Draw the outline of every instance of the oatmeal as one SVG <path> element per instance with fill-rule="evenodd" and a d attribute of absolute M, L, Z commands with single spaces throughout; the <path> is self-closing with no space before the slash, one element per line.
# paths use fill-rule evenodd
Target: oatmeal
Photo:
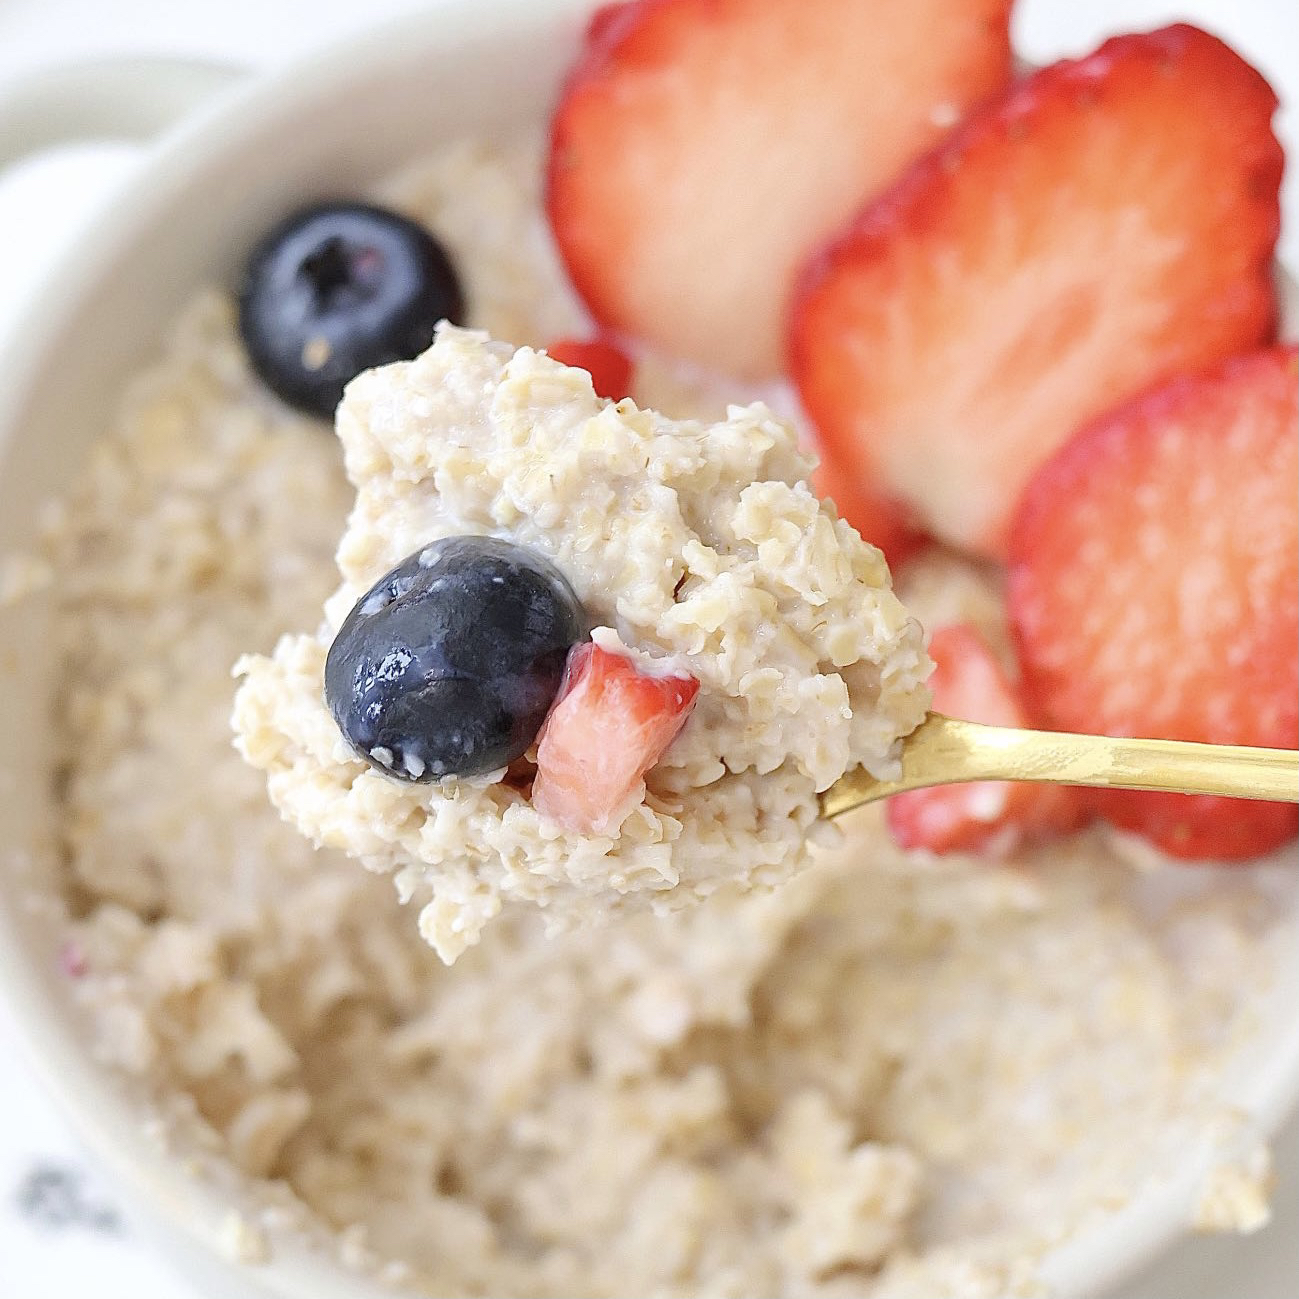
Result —
<path fill-rule="evenodd" d="M 423 1294 L 924 1296 L 1034 1293 L 1042 1252 L 1094 1214 L 1137 1195 L 1224 1117 L 1217 1096 L 1232 1051 L 1251 1034 L 1251 1003 L 1270 977 L 1276 908 L 1266 893 L 1292 876 L 1244 867 L 1224 880 L 1148 862 L 1138 868 L 1099 830 L 1000 865 L 957 855 L 937 860 L 896 851 L 872 808 L 846 819 L 841 843 L 812 849 L 812 865 L 774 893 L 719 886 L 710 899 L 667 915 L 613 913 L 603 926 L 550 936 L 536 907 L 507 907 L 451 969 L 423 942 L 390 885 L 332 848 L 316 850 L 268 804 L 264 780 L 230 745 L 231 665 L 314 622 L 338 580 L 332 556 L 353 499 L 336 443 L 324 425 L 289 414 L 248 373 L 226 296 L 208 292 L 183 312 L 163 350 L 122 400 L 113 425 L 50 526 L 42 554 L 61 692 L 54 711 L 71 984 L 98 1056 L 133 1083 L 181 1158 L 231 1193 L 230 1247 L 250 1260 L 273 1254 L 291 1226 L 341 1261 Z M 535 209 L 533 152 L 459 145 L 431 157 L 386 194 L 444 238 L 464 270 L 474 325 L 536 347 L 569 323 Z M 952 558 L 911 567 L 899 595 L 922 622 L 973 620 L 995 645 L 1004 635 L 998 593 L 982 572 Z M 1241 1159 L 1206 1188 L 1205 1225 L 1257 1224 L 1266 1165 Z M 356 559 L 355 582 L 384 562 Z"/>
<path fill-rule="evenodd" d="M 445 960 L 455 960 L 505 901 L 525 900 L 590 918 L 630 899 L 704 898 L 727 879 L 774 885 L 803 865 L 818 815 L 817 793 L 857 764 L 883 776 L 896 768 L 898 743 L 925 715 L 927 665 L 918 628 L 893 594 L 883 557 L 813 495 L 794 431 L 760 405 L 733 409 L 721 422 L 677 421 L 595 396 L 586 372 L 449 327 L 420 359 L 363 374 L 349 386 L 336 423 L 357 498 L 337 554 L 343 582 L 328 604 L 320 633 L 283 640 L 272 657 L 247 660 L 234 714 L 242 753 L 267 775 L 271 799 L 309 838 L 395 876 L 402 896 L 424 899 L 419 929 Z M 649 774 L 647 795 L 601 834 L 566 832 L 498 772 L 417 785 L 370 767 L 344 745 L 322 699 L 325 654 L 345 615 L 385 571 L 438 538 L 460 534 L 501 534 L 546 556 L 572 585 L 595 628 L 591 639 L 656 671 L 666 665 L 700 682 L 696 705 L 682 732 Z"/>

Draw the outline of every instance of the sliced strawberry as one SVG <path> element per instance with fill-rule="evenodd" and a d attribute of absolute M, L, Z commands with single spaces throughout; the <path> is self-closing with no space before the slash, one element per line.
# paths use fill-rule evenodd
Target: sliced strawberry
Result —
<path fill-rule="evenodd" d="M 1079 824 L 1081 804 L 1077 791 L 1046 785 L 984 781 L 914 790 L 891 797 L 885 806 L 886 821 L 894 841 L 904 849 L 925 849 L 938 853 L 959 851 L 1004 854 L 1027 840 L 1073 829 Z M 1028 725 L 1025 712 L 1010 681 L 979 633 L 966 624 L 955 624 L 936 630 L 929 649 L 936 668 L 930 678 L 935 712 L 992 725 L 1018 727 Z"/>
<path fill-rule="evenodd" d="M 602 339 L 581 340 L 561 339 L 547 346 L 546 351 L 551 358 L 565 365 L 585 370 L 590 374 L 593 386 L 597 395 L 617 402 L 629 395 L 632 383 L 633 363 L 623 350 L 612 343 Z"/>
<path fill-rule="evenodd" d="M 789 332 L 792 376 L 830 454 L 914 508 L 922 526 L 945 541 L 995 557 L 1004 554 L 1008 518 L 1027 478 L 1081 424 L 1152 382 L 1268 341 L 1276 318 L 1270 264 L 1278 230 L 1282 153 L 1269 124 L 1278 100 L 1262 77 L 1219 40 L 1187 25 L 1112 39 L 1086 59 L 1056 64 L 1020 82 L 917 164 L 806 269 L 794 301 Z"/>
<path fill-rule="evenodd" d="M 841 517 L 854 527 L 862 537 L 882 550 L 890 567 L 895 572 L 926 543 L 924 536 L 911 522 L 905 510 L 893 502 L 877 494 L 850 472 L 843 472 L 835 462 L 823 458 L 812 474 L 811 486 L 819 497 L 832 501 Z"/>
<path fill-rule="evenodd" d="M 570 651 L 563 684 L 539 735 L 532 801 L 537 810 L 566 829 L 583 833 L 604 833 L 615 829 L 644 795 L 643 778 L 681 730 L 694 703 L 700 685 L 692 677 L 647 675 L 628 657 L 587 642 Z"/>
<path fill-rule="evenodd" d="M 553 118 L 546 201 L 553 231 L 575 286 L 596 318 L 611 329 L 645 339 L 670 354 L 744 376 L 774 375 L 781 366 L 781 319 L 796 267 L 803 258 L 975 102 L 1005 86 L 1012 70 L 1007 26 L 1011 0 L 916 0 L 886 9 L 858 0 L 637 0 L 598 10 Z"/>
<path fill-rule="evenodd" d="M 1233 359 L 1209 371 L 1178 378 L 1145 393 L 1083 429 L 1033 477 L 1012 526 L 1008 600 L 1025 673 L 1026 696 L 1036 717 L 1059 729 L 1289 748 L 1299 745 L 1299 351 L 1280 346 Z M 1096 805 L 1114 822 L 1145 833 L 1166 851 L 1180 857 L 1241 858 L 1254 856 L 1290 838 L 1299 828 L 1299 810 L 1290 805 L 1174 795 L 1106 792 Z"/>

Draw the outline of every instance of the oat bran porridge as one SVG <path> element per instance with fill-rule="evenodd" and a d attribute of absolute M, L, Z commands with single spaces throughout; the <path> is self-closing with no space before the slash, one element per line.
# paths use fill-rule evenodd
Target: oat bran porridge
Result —
<path fill-rule="evenodd" d="M 272 659 L 249 659 L 234 709 L 240 749 L 268 774 L 272 801 L 309 837 L 396 875 L 403 897 L 426 897 L 419 928 L 446 961 L 458 956 L 506 899 L 539 901 L 552 921 L 570 909 L 589 924 L 613 904 L 708 895 L 727 880 L 773 884 L 796 871 L 819 827 L 816 794 L 857 764 L 886 776 L 896 765 L 896 743 L 925 715 L 927 670 L 918 628 L 889 589 L 883 557 L 812 495 L 793 429 L 759 406 L 733 409 L 722 423 L 678 422 L 596 397 L 586 373 L 466 332 L 447 329 L 418 360 L 369 372 L 350 384 L 338 417 L 339 436 L 358 497 L 338 552 L 344 582 L 328 603 L 321 633 L 282 640 Z M 445 534 L 500 532 L 548 557 L 575 588 L 602 648 L 690 674 L 701 686 L 685 728 L 649 774 L 651 796 L 619 809 L 603 833 L 566 832 L 496 772 L 443 785 L 401 782 L 347 750 L 323 700 L 324 656 L 345 615 L 380 576 L 409 554 Z"/>
<path fill-rule="evenodd" d="M 508 904 L 450 970 L 424 941 L 390 883 L 333 850 L 316 851 L 268 805 L 263 778 L 231 746 L 232 664 L 317 620 L 337 581 L 332 556 L 353 499 L 329 431 L 268 398 L 249 375 L 225 296 L 207 291 L 183 311 L 157 360 L 135 380 L 80 483 L 52 515 L 45 541 L 58 654 L 79 664 L 58 707 L 69 967 L 99 1055 L 146 1100 L 159 1134 L 231 1195 L 231 1249 L 254 1262 L 286 1231 L 305 1234 L 348 1265 L 425 1294 L 616 1295 L 636 1291 L 668 1295 L 974 1295 L 1036 1292 L 1036 1262 L 1053 1241 L 1138 1191 L 1186 1140 L 1221 1131 L 1222 1164 L 1205 1190 L 1204 1223 L 1234 1230 L 1266 1220 L 1267 1158 L 1211 1097 L 1219 1071 L 1251 1029 L 1247 995 L 1271 970 L 1267 872 L 1204 887 L 1189 877 L 1175 899 L 1146 885 L 1152 866 L 1097 829 L 1005 862 L 903 855 L 889 843 L 877 808 L 855 816 L 804 872 L 775 892 L 720 886 L 704 904 L 665 915 L 619 912 L 599 927 L 551 934 L 535 907 Z M 457 143 L 394 179 L 381 196 L 432 227 L 459 261 L 476 327 L 533 347 L 580 323 L 536 213 L 534 144 L 503 147 Z M 938 556 L 908 567 L 901 601 L 924 623 L 966 618 L 997 644 L 1005 635 L 1000 595 L 982 569 Z M 637 399 L 681 417 L 719 418 L 725 402 L 648 359 L 638 369 Z"/>

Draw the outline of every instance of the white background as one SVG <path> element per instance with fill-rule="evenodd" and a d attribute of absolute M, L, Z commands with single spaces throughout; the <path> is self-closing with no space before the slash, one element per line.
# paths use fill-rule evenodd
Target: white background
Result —
<path fill-rule="evenodd" d="M 197 1299 L 137 1242 L 120 1220 L 110 1193 L 76 1149 L 73 1139 L 26 1072 L 13 1024 L 0 1004 L 0 1299 Z M 0 0 L 0 86 L 40 66 L 112 54 L 176 54 L 225 60 L 254 69 L 270 69 L 392 15 L 433 6 L 431 0 L 147 0 Z M 1019 53 L 1037 63 L 1084 52 L 1106 35 L 1188 18 L 1224 36 L 1265 72 L 1283 98 L 1278 128 L 1293 158 L 1299 123 L 1299 4 L 1286 0 L 1019 0 L 1015 29 Z M 128 178 L 135 156 L 113 146 L 46 161 L 0 180 L 0 340 L 21 326 L 23 306 L 62 247 L 83 236 L 95 207 Z M 1124 1299 L 1290 1299 L 1299 1292 L 1299 1252 L 1293 1247 L 1299 1215 L 1299 1125 L 1291 1124 L 1279 1151 L 1282 1176 L 1273 1227 L 1252 1238 L 1190 1241 L 1122 1293 Z M 1285 179 L 1283 255 L 1292 268 L 1299 260 L 1299 167 L 1295 164 Z"/>

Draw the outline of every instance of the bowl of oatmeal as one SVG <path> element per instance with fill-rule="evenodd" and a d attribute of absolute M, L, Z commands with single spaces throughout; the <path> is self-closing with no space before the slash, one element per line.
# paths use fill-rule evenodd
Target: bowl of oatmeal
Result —
<path fill-rule="evenodd" d="M 1 746 L 4 982 L 46 1078 L 162 1247 L 215 1295 L 363 1297 L 402 1287 L 415 1294 L 861 1294 L 1098 1293 L 1192 1226 L 1251 1231 L 1267 1220 L 1267 1141 L 1299 1091 L 1299 893 L 1293 848 L 1235 870 L 1178 867 L 1096 827 L 992 864 L 965 854 L 922 858 L 893 847 L 876 812 L 860 816 L 778 891 L 727 892 L 668 916 L 634 913 L 556 934 L 528 907 L 504 907 L 448 969 L 385 880 L 284 823 L 232 743 L 233 665 L 313 626 L 340 582 L 333 558 L 355 496 L 328 423 L 286 408 L 257 381 L 239 338 L 232 290 L 250 248 L 284 213 L 316 199 L 361 195 L 401 211 L 436 234 L 464 279 L 470 327 L 533 349 L 590 327 L 551 244 L 539 197 L 544 126 L 590 6 L 565 3 L 452 4 L 246 89 L 164 140 L 131 193 L 54 283 L 6 368 L 0 471 L 0 553 L 19 557 L 6 568 Z M 908 565 L 896 584 L 902 606 L 928 627 L 959 619 L 1003 640 L 1006 614 L 986 566 L 939 552 Z M 638 359 L 637 402 L 714 423 L 745 393 L 649 354 Z M 399 556 L 401 546 L 346 575 L 357 589 Z"/>

